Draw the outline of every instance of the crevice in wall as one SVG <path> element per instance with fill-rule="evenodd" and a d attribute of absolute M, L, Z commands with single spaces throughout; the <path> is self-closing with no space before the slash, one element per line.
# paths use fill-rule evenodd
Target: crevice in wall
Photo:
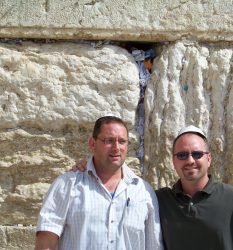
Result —
<path fill-rule="evenodd" d="M 142 175 L 144 172 L 144 132 L 145 114 L 144 101 L 145 93 L 147 86 L 148 83 L 151 77 L 151 72 L 153 64 L 154 59 L 156 55 L 155 48 L 155 44 L 147 43 L 132 43 L 132 42 L 127 44 L 127 50 L 131 53 L 134 58 L 136 63 L 137 63 L 139 75 L 139 85 L 140 91 L 139 100 L 137 106 L 136 115 L 135 128 L 138 134 L 139 140 L 139 146 L 136 151 L 136 157 L 139 159 L 140 163 L 140 170 Z"/>

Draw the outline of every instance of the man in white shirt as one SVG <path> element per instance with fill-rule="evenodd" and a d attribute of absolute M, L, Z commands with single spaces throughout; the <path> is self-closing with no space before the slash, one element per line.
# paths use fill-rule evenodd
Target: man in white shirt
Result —
<path fill-rule="evenodd" d="M 89 141 L 89 146 L 92 151 L 93 155 L 88 161 L 86 171 L 70 172 L 64 174 L 58 177 L 51 186 L 46 196 L 38 219 L 35 250 L 83 250 L 87 249 L 96 250 L 108 249 L 117 250 L 150 250 L 154 249 L 163 250 L 157 198 L 154 191 L 150 185 L 137 176 L 129 169 L 125 163 L 128 147 L 128 131 L 124 122 L 119 118 L 112 116 L 106 116 L 98 119 L 95 124 L 92 137 Z"/>

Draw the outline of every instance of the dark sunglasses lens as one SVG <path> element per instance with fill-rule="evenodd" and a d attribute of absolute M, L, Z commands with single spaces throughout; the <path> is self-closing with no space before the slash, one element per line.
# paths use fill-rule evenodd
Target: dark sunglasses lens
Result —
<path fill-rule="evenodd" d="M 186 160 L 188 158 L 189 154 L 188 152 L 180 152 L 176 154 L 178 159 L 181 160 Z"/>
<path fill-rule="evenodd" d="M 192 152 L 192 157 L 195 159 L 199 159 L 203 157 L 204 153 L 200 151 L 196 151 Z"/>

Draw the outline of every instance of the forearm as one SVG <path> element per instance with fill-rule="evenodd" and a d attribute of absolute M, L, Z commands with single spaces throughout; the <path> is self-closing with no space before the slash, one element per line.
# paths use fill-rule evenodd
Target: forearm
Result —
<path fill-rule="evenodd" d="M 51 232 L 43 231 L 41 231 L 37 233 L 36 237 L 35 250 L 57 250 L 58 240 L 59 239 L 57 235 Z"/>

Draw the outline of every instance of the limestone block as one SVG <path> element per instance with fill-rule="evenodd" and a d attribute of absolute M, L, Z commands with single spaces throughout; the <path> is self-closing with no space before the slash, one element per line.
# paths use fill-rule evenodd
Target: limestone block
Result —
<path fill-rule="evenodd" d="M 19 226 L 0 226 L 0 250 L 16 250 L 23 249 L 32 250 L 34 249 L 35 237 L 35 227 L 31 226 L 27 227 Z"/>
<path fill-rule="evenodd" d="M 64 43 L 56 43 L 41 45 L 30 43 L 24 43 L 20 46 L 9 44 L 0 44 L 0 115 L 1 119 L 0 128 L 0 220 L 2 224 L 7 225 L 21 224 L 26 225 L 35 224 L 43 197 L 51 183 L 57 176 L 70 169 L 74 165 L 76 160 L 86 158 L 90 155 L 87 142 L 96 119 L 103 115 L 111 114 L 122 117 L 127 123 L 130 131 L 130 136 L 132 143 L 128 161 L 136 170 L 138 162 L 135 158 L 135 148 L 137 144 L 137 136 L 134 129 L 135 113 L 139 97 L 139 83 L 138 68 L 131 55 L 124 49 L 118 46 L 108 45 L 98 48 L 94 48 L 90 44 Z"/>
<path fill-rule="evenodd" d="M 131 124 L 135 116 L 135 108 L 137 104 L 139 96 L 138 81 L 138 69 L 130 54 L 125 50 L 116 46 L 105 46 L 99 49 L 94 48 L 88 44 L 76 44 L 72 43 L 64 44 L 52 44 L 40 46 L 33 44 L 18 46 L 0 45 L 0 51 L 1 55 L 0 62 L 0 111 L 1 121 L 0 128 L 13 128 L 28 125 L 42 129 L 58 130 L 67 127 L 77 127 L 77 124 L 92 122 L 95 118 L 105 114 L 111 113 L 121 117 Z"/>
<path fill-rule="evenodd" d="M 171 185 L 176 178 L 176 175 L 171 162 L 172 157 L 171 154 L 172 143 L 179 130 L 184 126 L 192 124 L 200 127 L 207 133 L 213 158 L 211 173 L 217 178 L 229 183 L 233 184 L 233 173 L 232 169 L 233 159 L 232 151 L 233 141 L 233 123 L 232 97 L 233 93 L 232 62 L 233 47 L 225 45 L 211 46 L 198 44 L 185 41 L 187 42 L 178 42 L 165 46 L 162 51 L 161 55 L 157 57 L 154 63 L 152 78 L 147 88 L 145 100 L 146 117 L 145 126 L 147 128 L 145 136 L 145 154 L 147 170 L 146 177 L 153 185 L 160 186 Z"/>
<path fill-rule="evenodd" d="M 196 1 L 180 0 L 159 1 L 149 0 L 116 0 L 118 1 L 106 0 L 102 1 L 96 0 L 68 0 L 64 1 L 54 0 L 39 0 L 35 1 L 24 0 L 20 1 L 14 0 L 1 1 L 0 16 L 1 16 L 0 33 L 0 37 L 46 38 L 79 39 L 96 39 L 151 41 L 171 41 L 185 37 L 193 38 L 199 40 L 232 41 L 233 35 L 232 27 L 233 7 L 231 0 Z"/>
<path fill-rule="evenodd" d="M 1 172 L 0 179 L 0 207 L 0 221 L 8 225 L 17 224 L 21 224 L 26 225 L 31 224 L 35 224 L 40 206 L 44 195 L 51 183 L 56 177 L 72 167 L 77 159 L 81 158 L 84 159 L 89 155 L 88 151 L 87 142 L 90 131 L 78 135 L 63 131 L 63 133 L 45 133 L 36 129 L 28 131 L 21 129 L 0 133 L 0 157 L 1 155 L 0 168 Z"/>

